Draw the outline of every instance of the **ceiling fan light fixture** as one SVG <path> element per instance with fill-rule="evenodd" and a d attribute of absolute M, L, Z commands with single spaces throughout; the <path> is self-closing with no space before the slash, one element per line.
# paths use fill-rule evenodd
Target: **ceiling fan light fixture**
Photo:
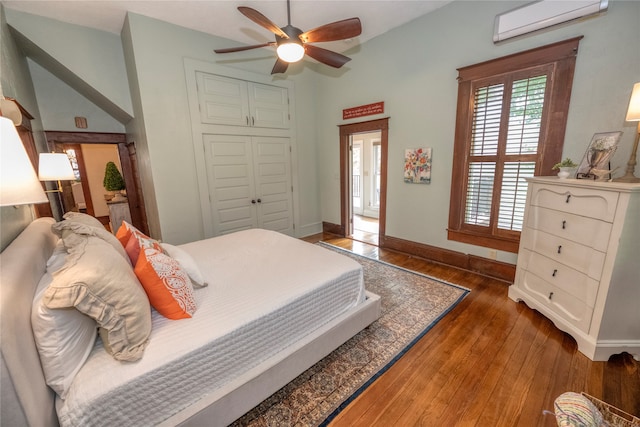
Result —
<path fill-rule="evenodd" d="M 291 63 L 298 62 L 303 58 L 305 51 L 304 47 L 300 44 L 292 41 L 279 44 L 277 48 L 277 54 L 280 59 L 286 62 Z"/>

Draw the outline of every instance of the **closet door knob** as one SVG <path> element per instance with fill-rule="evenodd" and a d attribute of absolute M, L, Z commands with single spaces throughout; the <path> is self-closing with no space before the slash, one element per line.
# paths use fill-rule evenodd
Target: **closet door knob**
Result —
<path fill-rule="evenodd" d="M 561 250 L 562 246 L 560 245 L 559 244 L 557 251 L 558 254 L 562 253 L 561 252 Z"/>
<path fill-rule="evenodd" d="M 261 199 L 259 197 L 257 200 L 258 203 L 261 203 Z"/>
<path fill-rule="evenodd" d="M 550 301 L 552 298 L 554 293 L 552 292 L 550 292 L 548 298 Z"/>
<path fill-rule="evenodd" d="M 556 277 L 557 271 L 559 270 L 555 269 L 554 268 L 552 275 L 552 277 Z"/>
<path fill-rule="evenodd" d="M 255 198 L 254 200 L 253 198 L 251 201 L 252 204 L 255 204 L 256 202 Z"/>
<path fill-rule="evenodd" d="M 563 220 L 562 223 L 562 229 L 566 229 L 566 220 Z"/>

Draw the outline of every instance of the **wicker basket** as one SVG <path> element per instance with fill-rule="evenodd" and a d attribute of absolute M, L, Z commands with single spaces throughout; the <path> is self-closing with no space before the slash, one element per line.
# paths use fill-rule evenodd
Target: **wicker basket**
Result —
<path fill-rule="evenodd" d="M 636 417 L 621 410 L 584 392 L 580 393 L 592 402 L 602 414 L 607 426 L 614 427 L 640 427 L 640 418 Z"/>

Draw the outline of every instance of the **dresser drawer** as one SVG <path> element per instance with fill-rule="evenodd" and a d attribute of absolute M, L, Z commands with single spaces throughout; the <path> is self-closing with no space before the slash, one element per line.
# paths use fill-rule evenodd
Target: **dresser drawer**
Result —
<path fill-rule="evenodd" d="M 606 252 L 612 227 L 611 223 L 555 210 L 536 206 L 531 206 L 528 216 L 527 226 L 533 229 L 544 231 L 550 234 L 584 245 L 591 247 L 602 252 Z"/>
<path fill-rule="evenodd" d="M 574 325 L 583 332 L 588 333 L 593 312 L 593 309 L 586 304 L 541 278 L 531 272 L 527 271 L 522 277 L 522 281 L 518 286 L 529 295 L 533 301 L 533 305 L 539 305 L 544 308 L 555 313 L 561 317 L 567 322 Z"/>
<path fill-rule="evenodd" d="M 596 280 L 600 280 L 605 258 L 605 253 L 596 250 L 588 246 L 583 245 L 564 238 L 534 229 L 526 228 L 523 232 L 521 238 L 521 247 L 540 254 L 557 261 L 567 266 L 582 272 Z"/>
<path fill-rule="evenodd" d="M 543 256 L 539 253 L 523 250 L 518 259 L 518 268 L 522 268 L 534 274 L 555 287 L 572 296 L 572 298 L 580 301 L 584 303 L 589 307 L 593 307 L 596 299 L 599 285 L 599 281 L 594 279 L 579 271 L 560 263 L 554 259 Z"/>
<path fill-rule="evenodd" d="M 618 200 L 619 194 L 615 192 L 591 189 L 572 188 L 559 186 L 549 186 L 538 184 L 533 184 L 531 203 L 532 205 L 561 211 L 612 222 L 614 218 Z"/>

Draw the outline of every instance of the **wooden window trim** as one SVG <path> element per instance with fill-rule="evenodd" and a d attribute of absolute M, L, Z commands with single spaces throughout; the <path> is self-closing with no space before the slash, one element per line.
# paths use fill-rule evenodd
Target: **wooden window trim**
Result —
<path fill-rule="evenodd" d="M 571 91 L 579 42 L 583 36 L 567 40 L 458 69 L 458 85 L 457 116 L 455 134 L 448 235 L 450 240 L 512 252 L 518 252 L 520 233 L 514 232 L 495 234 L 485 227 L 464 225 L 464 217 L 468 159 L 473 115 L 474 82 L 515 73 L 532 68 L 539 68 L 546 65 L 552 67 L 549 95 L 549 99 L 545 99 L 545 117 L 542 124 L 538 157 L 535 175 L 551 175 L 553 165 L 559 161 L 562 155 Z M 496 209 L 500 200 L 492 200 L 492 211 Z"/>

